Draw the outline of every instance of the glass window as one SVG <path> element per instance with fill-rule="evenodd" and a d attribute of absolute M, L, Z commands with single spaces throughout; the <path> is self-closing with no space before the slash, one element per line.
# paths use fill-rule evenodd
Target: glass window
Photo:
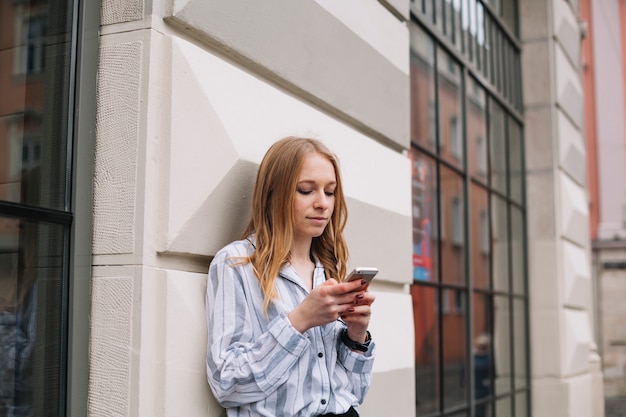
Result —
<path fill-rule="evenodd" d="M 465 246 L 464 231 L 465 213 L 463 207 L 463 202 L 465 197 L 463 178 L 458 174 L 449 168 L 442 166 L 440 170 L 441 182 L 440 180 L 441 200 L 447 202 L 441 205 L 442 209 L 441 214 L 442 223 L 444 229 L 451 233 L 441 238 L 441 278 L 442 282 L 454 284 L 465 284 Z"/>
<path fill-rule="evenodd" d="M 486 97 L 485 92 L 474 78 L 468 77 L 468 83 L 466 98 L 466 117 L 468 144 L 468 168 L 471 175 L 476 179 L 487 183 L 488 163 L 486 138 L 487 136 L 486 130 L 487 126 L 486 117 Z"/>
<path fill-rule="evenodd" d="M 413 234 L 413 280 L 418 281 L 438 281 L 438 260 L 439 246 L 437 242 L 438 219 L 437 208 L 436 166 L 433 159 L 421 153 L 414 148 L 411 152 L 412 168 L 413 173 L 412 178 Z"/>
<path fill-rule="evenodd" d="M 508 145 L 509 149 L 508 154 L 510 178 L 510 195 L 512 200 L 520 204 L 523 202 L 523 181 L 524 177 L 522 156 L 522 137 L 521 128 L 519 124 L 511 118 L 509 116 L 508 125 Z"/>
<path fill-rule="evenodd" d="M 515 400 L 515 417 L 529 417 L 528 408 L 528 396 L 525 392 L 521 392 L 516 395 Z"/>
<path fill-rule="evenodd" d="M 0 216 L 0 408 L 7 416 L 60 415 L 64 392 L 62 385 L 64 333 L 63 303 L 66 298 L 63 265 L 64 251 L 67 245 L 64 226 L 32 222 Z"/>
<path fill-rule="evenodd" d="M 69 241 L 74 209 L 69 206 L 72 161 L 67 160 L 71 149 L 69 126 L 73 124 L 72 93 L 77 79 L 72 79 L 74 0 L 41 1 L 3 1 L 0 13 L 0 340 L 0 414 L 4 416 L 62 416 L 67 406 L 67 365 L 69 289 Z"/>
<path fill-rule="evenodd" d="M 439 151 L 443 159 L 458 167 L 463 167 L 464 163 L 464 148 L 461 135 L 462 127 L 461 122 L 462 112 L 461 89 L 461 71 L 459 65 L 446 53 L 439 49 L 438 52 L 438 95 L 440 127 L 439 134 Z"/>
<path fill-rule="evenodd" d="M 491 186 L 496 190 L 505 195 L 507 191 L 507 178 L 506 173 L 507 163 L 506 144 L 505 115 L 501 106 L 491 99 L 490 104 L 490 121 L 489 125 L 490 151 L 491 181 Z"/>
<path fill-rule="evenodd" d="M 435 288 L 423 286 L 413 285 L 411 291 L 413 303 L 415 334 L 415 359 L 416 393 L 416 408 L 418 416 L 438 411 L 440 394 L 439 389 L 440 384 L 439 367 L 439 315 L 437 307 L 436 292 Z"/>
<path fill-rule="evenodd" d="M 0 165 L 0 200 L 62 210 L 66 209 L 65 188 L 69 177 L 66 165 L 67 109 L 69 97 L 69 77 L 71 17 L 70 0 L 57 2 L 51 7 L 47 1 L 29 2 L 9 2 L 4 6 L 2 20 L 2 48 L 0 52 L 0 78 L 3 98 L 0 102 Z"/>
<path fill-rule="evenodd" d="M 493 289 L 497 291 L 508 291 L 509 287 L 509 259 L 508 218 L 506 201 L 496 196 L 492 196 L 492 208 L 491 210 L 492 220 L 491 224 L 492 258 Z"/>
<path fill-rule="evenodd" d="M 474 399 L 478 404 L 476 410 L 476 414 L 486 416 L 487 414 L 486 410 L 488 406 L 485 401 L 492 398 L 493 394 L 494 363 L 493 359 L 492 316 L 493 307 L 490 296 L 482 293 L 475 293 L 473 305 L 473 326 L 472 349 L 473 371 L 473 387 Z"/>
<path fill-rule="evenodd" d="M 410 60 L 411 68 L 411 73 L 410 77 L 411 85 L 411 90 L 420 93 L 411 95 L 411 138 L 414 143 L 417 143 L 432 151 L 436 151 L 436 116 L 435 93 L 434 56 L 434 43 L 419 29 L 412 26 L 411 35 L 412 39 L 411 46 L 411 56 Z"/>
<path fill-rule="evenodd" d="M 447 313 L 442 315 L 442 363 L 444 409 L 454 408 L 467 403 L 467 397 L 469 390 L 468 384 L 461 383 L 463 375 L 468 366 L 466 354 L 466 315 L 464 310 L 460 312 L 456 311 L 450 309 Z M 442 297 L 446 296 L 448 304 L 451 300 L 448 298 L 454 295 L 454 291 L 444 289 L 442 292 Z M 460 292 L 459 297 L 463 298 L 466 296 L 464 292 Z"/>
<path fill-rule="evenodd" d="M 413 191 L 413 296 L 416 339 L 416 415 L 434 417 L 464 415 L 480 417 L 497 416 L 527 416 L 529 396 L 527 314 L 525 247 L 524 156 L 520 85 L 519 51 L 507 28 L 511 23 L 505 17 L 513 0 L 416 0 L 411 2 L 411 152 Z"/>
<path fill-rule="evenodd" d="M 527 343 L 526 332 L 526 309 L 524 301 L 516 297 L 513 301 L 513 315 L 514 337 L 515 365 L 514 369 L 515 373 L 515 379 L 514 381 L 516 390 L 527 387 L 527 360 L 524 347 Z"/>
<path fill-rule="evenodd" d="M 518 207 L 512 206 L 511 209 L 511 267 L 513 290 L 515 294 L 524 295 L 525 293 L 525 247 L 524 224 L 522 212 Z"/>
<path fill-rule="evenodd" d="M 486 189 L 476 184 L 472 184 L 470 196 L 471 197 L 470 210 L 470 245 L 469 249 L 470 253 L 471 277 L 472 282 L 475 288 L 489 289 L 490 285 L 491 268 L 490 265 L 490 251 L 491 245 L 489 221 L 489 200 L 488 193 Z"/>
<path fill-rule="evenodd" d="M 494 296 L 494 307 L 493 315 L 494 319 L 493 330 L 494 367 L 495 371 L 494 380 L 494 391 L 496 395 L 508 393 L 511 391 L 511 378 L 512 374 L 511 363 L 511 336 L 510 313 L 510 305 L 509 298 L 505 296 Z"/>

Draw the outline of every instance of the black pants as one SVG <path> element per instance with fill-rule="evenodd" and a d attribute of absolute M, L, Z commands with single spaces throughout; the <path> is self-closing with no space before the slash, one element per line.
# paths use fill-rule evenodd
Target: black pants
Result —
<path fill-rule="evenodd" d="M 350 408 L 346 413 L 340 414 L 333 414 L 331 413 L 318 416 L 321 417 L 326 417 L 324 416 L 330 417 L 334 416 L 339 417 L 359 417 L 359 415 L 357 411 L 352 407 L 350 407 Z"/>

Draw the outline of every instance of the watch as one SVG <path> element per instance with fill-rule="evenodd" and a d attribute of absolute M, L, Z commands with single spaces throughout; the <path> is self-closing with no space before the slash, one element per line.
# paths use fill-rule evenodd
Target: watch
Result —
<path fill-rule="evenodd" d="M 366 332 L 367 337 L 365 343 L 358 343 L 354 341 L 349 338 L 347 329 L 344 329 L 341 334 L 341 339 L 344 344 L 350 349 L 362 352 L 366 352 L 368 349 L 372 339 L 369 331 Z"/>

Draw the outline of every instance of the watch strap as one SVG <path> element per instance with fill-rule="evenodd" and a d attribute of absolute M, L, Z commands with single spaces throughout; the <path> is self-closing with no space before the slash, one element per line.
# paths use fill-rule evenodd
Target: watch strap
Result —
<path fill-rule="evenodd" d="M 362 352 L 366 352 L 368 349 L 372 339 L 369 331 L 366 332 L 367 337 L 365 343 L 359 343 L 354 341 L 349 338 L 347 329 L 344 329 L 341 334 L 341 339 L 344 344 L 350 349 Z"/>

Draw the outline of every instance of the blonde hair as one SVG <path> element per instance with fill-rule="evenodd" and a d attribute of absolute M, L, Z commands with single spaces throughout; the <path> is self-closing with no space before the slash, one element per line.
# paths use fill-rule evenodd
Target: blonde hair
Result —
<path fill-rule="evenodd" d="M 264 308 L 266 312 L 272 302 L 278 298 L 275 282 L 281 268 L 289 259 L 293 236 L 293 204 L 299 174 L 305 158 L 313 154 L 322 155 L 330 161 L 335 171 L 336 181 L 334 208 L 330 221 L 320 236 L 313 238 L 311 250 L 323 265 L 327 278 L 334 278 L 341 281 L 345 278 L 348 250 L 343 235 L 347 219 L 347 209 L 343 192 L 338 160 L 325 145 L 316 139 L 295 137 L 286 137 L 273 144 L 266 153 L 259 167 L 252 200 L 252 217 L 244 233 L 244 238 L 254 234 L 256 251 L 243 261 L 251 263 L 254 271 L 258 278 L 264 295 Z"/>

